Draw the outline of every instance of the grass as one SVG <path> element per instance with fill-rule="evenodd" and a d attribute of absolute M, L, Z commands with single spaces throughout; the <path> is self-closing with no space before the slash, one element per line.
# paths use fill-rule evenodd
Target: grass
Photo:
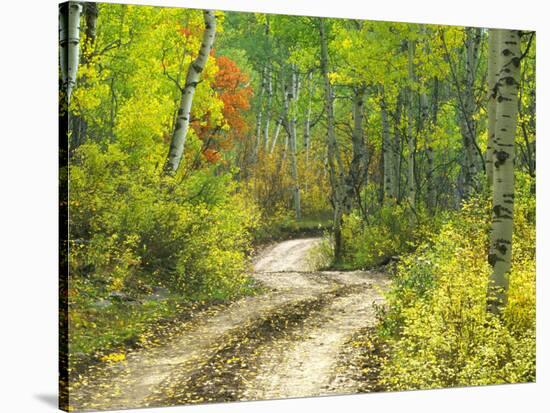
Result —
<path fill-rule="evenodd" d="M 169 294 L 161 299 L 154 300 L 146 295 L 129 302 L 119 301 L 108 302 L 106 306 L 99 306 L 91 300 L 78 301 L 72 305 L 69 311 L 69 365 L 71 372 L 78 372 L 91 364 L 108 359 L 114 355 L 124 354 L 131 349 L 153 345 L 159 338 L 168 334 L 175 330 L 181 322 L 189 319 L 196 313 L 204 309 L 217 305 L 222 305 L 242 296 L 257 294 L 259 290 L 250 282 L 235 296 L 195 296 L 191 297 L 174 294 Z"/>

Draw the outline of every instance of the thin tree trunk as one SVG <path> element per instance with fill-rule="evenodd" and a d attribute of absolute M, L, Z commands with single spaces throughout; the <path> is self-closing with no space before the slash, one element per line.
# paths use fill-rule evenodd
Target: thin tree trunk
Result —
<path fill-rule="evenodd" d="M 256 141 L 254 153 L 254 159 L 257 160 L 261 145 L 262 129 L 263 105 L 263 97 L 266 87 L 266 70 L 265 66 L 262 70 L 260 92 L 258 102 L 258 111 L 256 121 Z"/>
<path fill-rule="evenodd" d="M 84 3 L 83 11 L 86 23 L 84 32 L 85 34 L 80 61 L 80 65 L 87 65 L 91 64 L 91 58 L 94 48 L 97 30 L 98 8 L 97 3 L 89 2 Z M 72 151 L 84 143 L 86 139 L 88 125 L 82 114 L 72 115 L 71 113 L 71 142 L 70 146 Z M 87 80 L 85 76 L 81 76 L 80 83 L 85 84 Z"/>
<path fill-rule="evenodd" d="M 361 188 L 367 184 L 367 178 L 368 156 L 364 140 L 363 126 L 364 108 L 364 100 L 366 89 L 366 85 L 362 84 L 355 88 L 355 92 L 353 100 L 353 112 L 354 126 L 352 134 L 352 157 L 349 174 L 351 183 L 350 187 L 356 198 L 358 206 L 362 209 L 361 196 Z"/>
<path fill-rule="evenodd" d="M 283 118 L 282 115 L 278 117 L 275 130 L 271 144 L 269 150 L 269 154 L 273 153 L 276 144 L 278 139 L 283 122 Z"/>
<path fill-rule="evenodd" d="M 433 87 L 432 112 L 426 141 L 427 163 L 427 208 L 431 213 L 436 207 L 436 196 L 434 179 L 433 175 L 434 167 L 434 152 L 432 144 L 437 124 L 437 119 L 439 104 L 439 81 L 437 77 L 435 77 Z"/>
<path fill-rule="evenodd" d="M 394 180 L 395 176 L 394 167 L 395 169 L 393 152 L 391 140 L 390 127 L 388 120 L 388 113 L 386 99 L 383 86 L 380 86 L 380 102 L 382 131 L 382 143 L 383 165 L 383 181 L 384 203 L 390 203 L 395 202 L 395 191 Z"/>
<path fill-rule="evenodd" d="M 488 101 L 487 105 L 488 113 L 488 132 L 486 156 L 485 155 L 487 183 L 488 188 L 491 189 L 493 185 L 494 166 L 492 161 L 493 155 L 493 143 L 495 134 L 496 106 L 496 84 L 498 77 L 498 72 L 499 68 L 497 67 L 498 53 L 497 49 L 498 45 L 498 41 L 499 30 L 495 29 L 489 29 L 488 38 L 488 94 Z"/>
<path fill-rule="evenodd" d="M 327 119 L 327 160 L 329 172 L 329 177 L 332 188 L 332 198 L 334 213 L 333 219 L 334 243 L 334 258 L 336 263 L 341 262 L 343 254 L 342 229 L 342 221 L 346 200 L 346 191 L 344 179 L 344 169 L 337 142 L 335 132 L 334 110 L 333 105 L 334 98 L 329 76 L 328 50 L 327 37 L 325 31 L 324 18 L 319 18 L 320 39 L 321 47 L 321 71 L 324 79 L 325 91 L 325 108 Z"/>
<path fill-rule="evenodd" d="M 190 65 L 188 70 L 184 87 L 182 93 L 181 101 L 173 131 L 171 144 L 164 169 L 165 173 L 172 175 L 176 173 L 179 167 L 184 151 L 185 143 L 190 122 L 190 113 L 194 94 L 202 72 L 206 64 L 215 39 L 216 27 L 216 18 L 213 10 L 206 10 L 203 12 L 205 27 L 199 53 L 197 57 Z"/>
<path fill-rule="evenodd" d="M 489 301 L 491 310 L 497 313 L 501 311 L 500 306 L 506 304 L 511 264 L 514 204 L 514 174 L 515 136 L 517 120 L 521 54 L 519 32 L 515 30 L 500 30 L 497 44 L 498 58 L 497 68 L 498 76 L 496 84 L 496 113 L 493 159 L 494 169 L 493 204 L 493 217 L 491 233 L 491 252 L 489 256 L 489 262 L 493 269 L 490 279 L 490 296 Z"/>
<path fill-rule="evenodd" d="M 272 108 L 271 109 L 273 92 L 272 77 L 272 71 L 270 66 L 267 72 L 267 97 L 266 112 L 266 116 L 264 128 L 264 150 L 267 154 L 269 147 L 269 133 L 271 120 L 271 116 Z"/>
<path fill-rule="evenodd" d="M 269 132 L 271 120 L 273 88 L 272 87 L 272 79 L 273 75 L 271 59 L 270 32 L 270 22 L 269 15 L 266 15 L 265 32 L 266 39 L 267 43 L 268 53 L 268 62 L 266 70 L 267 96 L 266 112 L 266 116 L 264 130 L 264 152 L 267 153 L 268 151 L 269 139 Z"/>
<path fill-rule="evenodd" d="M 304 138 L 305 160 L 306 169 L 307 169 L 309 161 L 310 138 L 311 132 L 311 118 L 312 104 L 313 82 L 313 71 L 309 71 L 308 76 L 308 104 L 306 113 L 306 117 L 304 121 Z"/>
<path fill-rule="evenodd" d="M 279 136 L 281 128 L 284 127 L 288 129 L 286 125 L 287 124 L 288 110 L 289 107 L 288 102 L 288 95 L 286 89 L 285 74 L 284 67 L 282 67 L 280 77 L 281 82 L 280 87 L 281 87 L 282 101 L 283 107 L 277 123 L 276 128 L 269 153 L 273 152 Z M 286 150 L 286 141 L 285 143 L 285 152 Z"/>
<path fill-rule="evenodd" d="M 408 99 L 408 112 L 407 116 L 408 124 L 407 128 L 408 156 L 408 169 L 407 190 L 408 200 L 411 208 L 415 208 L 416 198 L 416 192 L 414 168 L 415 168 L 414 159 L 416 147 L 415 137 L 413 135 L 413 121 L 414 99 L 414 92 L 412 86 L 415 82 L 414 67 L 414 47 L 415 49 L 414 41 L 410 40 L 408 42 L 408 74 L 409 78 Z"/>
<path fill-rule="evenodd" d="M 83 59 L 88 60 L 93 48 L 95 42 L 97 30 L 98 8 L 97 3 L 91 2 L 85 2 L 85 13 L 86 29 L 85 27 L 86 43 L 84 44 Z"/>
<path fill-rule="evenodd" d="M 291 175 L 293 182 L 293 200 L 296 219 L 301 219 L 300 192 L 297 159 L 297 113 L 298 85 L 298 78 L 294 64 L 292 67 L 292 83 L 288 95 L 288 99 L 290 103 L 290 122 L 289 126 L 290 132 L 289 136 L 290 140 L 291 168 Z"/>
<path fill-rule="evenodd" d="M 468 198 L 479 189 L 479 184 L 477 181 L 477 175 L 480 169 L 479 158 L 476 145 L 477 137 L 477 126 L 474 118 L 476 109 L 475 95 L 474 91 L 475 85 L 475 75 L 478 64 L 481 35 L 480 29 L 476 28 L 465 28 L 466 35 L 465 46 L 465 75 L 463 89 L 464 87 L 461 118 L 461 132 L 463 137 L 465 153 L 465 197 Z"/>
<path fill-rule="evenodd" d="M 397 202 L 400 202 L 402 198 L 401 173 L 402 169 L 402 154 L 404 145 L 403 144 L 404 137 L 400 136 L 402 135 L 400 127 L 401 125 L 402 110 L 404 105 L 403 101 L 403 93 L 399 93 L 396 104 L 395 122 L 393 130 L 394 132 L 393 137 L 393 141 L 391 145 L 391 154 L 393 161 L 393 166 L 392 171 L 393 177 L 392 184 L 394 196 Z"/>
<path fill-rule="evenodd" d="M 71 99 L 72 93 L 76 84 L 80 50 L 79 44 L 80 42 L 80 18 L 82 11 L 82 4 L 75 2 L 67 2 L 59 5 L 59 52 L 62 82 L 62 86 L 66 93 L 67 104 L 69 104 Z"/>

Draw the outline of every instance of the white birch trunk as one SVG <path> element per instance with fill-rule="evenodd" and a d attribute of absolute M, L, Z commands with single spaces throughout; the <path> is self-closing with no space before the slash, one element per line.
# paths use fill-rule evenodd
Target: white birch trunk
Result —
<path fill-rule="evenodd" d="M 304 121 L 304 138 L 305 160 L 306 168 L 307 168 L 309 161 L 310 138 L 311 132 L 311 118 L 312 104 L 313 82 L 313 73 L 311 70 L 308 74 L 308 104 L 306 113 L 306 117 Z"/>
<path fill-rule="evenodd" d="M 506 305 L 511 264 L 514 206 L 514 177 L 515 135 L 517 123 L 519 80 L 521 56 L 519 32 L 515 30 L 500 30 L 498 41 L 498 77 L 496 85 L 496 120 L 492 159 L 494 167 L 493 200 L 493 218 L 491 232 L 491 252 L 489 256 L 489 262 L 492 266 L 493 270 L 490 280 L 490 300 L 492 309 L 496 312 L 500 311 L 500 305 Z"/>
<path fill-rule="evenodd" d="M 264 152 L 267 153 L 269 148 L 269 133 L 271 121 L 271 117 L 272 107 L 271 109 L 273 93 L 272 76 L 272 71 L 270 66 L 267 71 L 267 97 L 266 112 L 266 116 L 264 128 Z"/>
<path fill-rule="evenodd" d="M 281 115 L 277 120 L 275 131 L 270 145 L 269 152 L 270 154 L 273 153 L 275 147 L 279 136 L 283 121 L 283 119 Z"/>
<path fill-rule="evenodd" d="M 67 102 L 69 104 L 76 82 L 80 50 L 80 18 L 82 11 L 82 4 L 75 2 L 67 2 L 59 5 L 59 52 L 62 82 L 62 87 L 65 89 Z"/>
<path fill-rule="evenodd" d="M 262 70 L 260 91 L 258 105 L 258 111 L 256 121 L 256 141 L 254 153 L 255 160 L 257 160 L 258 156 L 261 146 L 262 128 L 263 106 L 263 97 L 266 87 L 266 69 L 265 66 Z"/>
<path fill-rule="evenodd" d="M 488 188 L 491 189 L 493 185 L 494 166 L 492 161 L 493 153 L 493 143 L 495 134 L 496 118 L 496 90 L 495 88 L 498 77 L 498 69 L 497 65 L 498 55 L 498 50 L 497 52 L 499 30 L 495 29 L 489 29 L 488 38 L 488 101 L 487 105 L 488 115 L 488 128 L 487 147 L 485 156 L 487 183 Z"/>
<path fill-rule="evenodd" d="M 289 91 L 288 98 L 290 105 L 290 124 L 288 125 L 290 130 L 289 138 L 290 152 L 291 157 L 290 161 L 291 169 L 291 175 L 293 182 L 293 186 L 292 190 L 293 196 L 293 201 L 296 219 L 301 219 L 300 191 L 299 182 L 297 160 L 297 98 L 298 88 L 297 84 L 298 80 L 294 65 L 292 68 L 292 80 L 291 87 Z"/>
<path fill-rule="evenodd" d="M 208 10 L 203 11 L 205 28 L 198 56 L 189 66 L 184 87 L 182 93 L 181 101 L 173 131 L 171 143 L 166 163 L 164 169 L 165 173 L 172 175 L 176 173 L 179 167 L 184 151 L 185 144 L 190 122 L 190 115 L 194 94 L 202 72 L 207 62 L 212 47 L 214 42 L 216 30 L 216 19 L 214 11 Z"/>

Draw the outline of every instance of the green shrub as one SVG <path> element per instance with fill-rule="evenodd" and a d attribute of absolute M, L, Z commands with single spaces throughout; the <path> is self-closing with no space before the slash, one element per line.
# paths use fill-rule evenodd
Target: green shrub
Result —
<path fill-rule="evenodd" d="M 356 210 L 344 217 L 342 232 L 344 243 L 344 268 L 366 268 L 375 267 L 387 263 L 393 256 L 400 256 L 415 249 L 423 240 L 427 239 L 440 224 L 444 217 L 442 214 L 434 217 L 418 210 L 415 215 L 408 207 L 401 205 L 386 205 L 368 215 L 366 223 Z"/>

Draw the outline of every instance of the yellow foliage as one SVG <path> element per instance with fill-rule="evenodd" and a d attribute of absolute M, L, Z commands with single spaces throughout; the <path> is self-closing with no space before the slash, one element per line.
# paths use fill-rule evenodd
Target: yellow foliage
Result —
<path fill-rule="evenodd" d="M 126 359 L 126 355 L 123 353 L 111 353 L 113 354 L 106 355 L 101 357 L 101 361 L 106 362 L 115 363 L 123 361 Z"/>

